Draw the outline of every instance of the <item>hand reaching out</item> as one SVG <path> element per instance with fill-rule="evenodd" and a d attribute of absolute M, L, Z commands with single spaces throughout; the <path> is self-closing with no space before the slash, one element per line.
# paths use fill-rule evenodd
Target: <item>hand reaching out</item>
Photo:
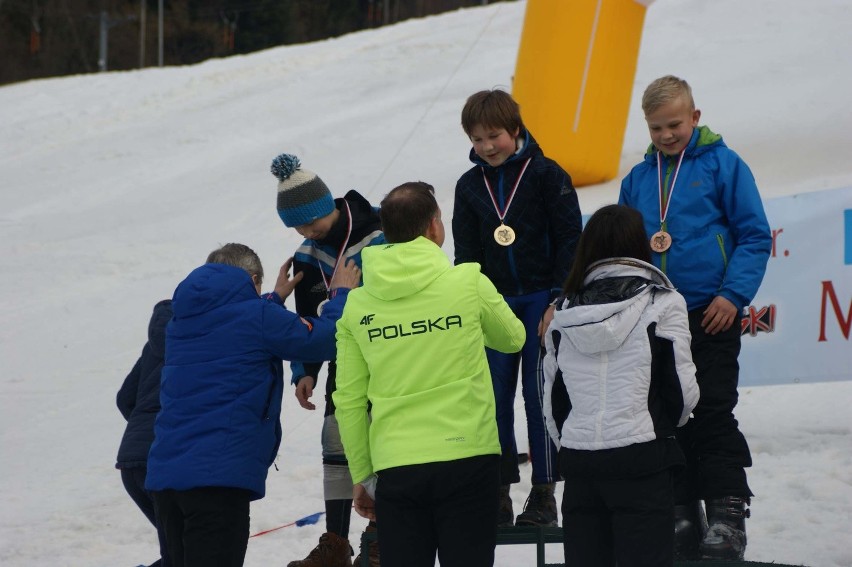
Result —
<path fill-rule="evenodd" d="M 311 376 L 304 376 L 296 383 L 295 395 L 301 407 L 308 410 L 316 410 L 316 405 L 309 401 L 313 394 L 314 387 L 316 380 Z"/>
<path fill-rule="evenodd" d="M 361 270 L 357 265 L 353 259 L 349 259 L 344 266 L 338 266 L 336 271 L 329 285 L 329 289 L 345 288 L 354 289 L 360 284 L 361 276 Z"/>
<path fill-rule="evenodd" d="M 284 301 L 292 293 L 296 286 L 303 276 L 302 272 L 295 274 L 292 279 L 289 276 L 289 271 L 293 263 L 293 259 L 291 256 L 280 268 L 274 289 L 275 293 Z"/>

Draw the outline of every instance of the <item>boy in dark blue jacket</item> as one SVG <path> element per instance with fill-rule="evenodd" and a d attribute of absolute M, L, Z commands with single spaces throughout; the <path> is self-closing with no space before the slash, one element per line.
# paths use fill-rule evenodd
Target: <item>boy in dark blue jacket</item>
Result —
<path fill-rule="evenodd" d="M 270 170 L 278 180 L 276 209 L 285 227 L 293 229 L 305 239 L 294 254 L 294 269 L 304 275 L 294 290 L 296 312 L 304 317 L 320 313 L 328 299 L 328 284 L 338 267 L 351 259 L 360 267 L 362 249 L 385 242 L 378 210 L 355 190 L 349 190 L 343 198 L 334 199 L 329 189 L 317 174 L 302 167 L 299 158 L 290 154 L 282 154 L 273 159 Z M 286 567 L 344 567 L 350 564 L 352 551 L 348 539 L 351 514 L 353 485 L 337 424 L 332 394 L 336 389 L 336 365 L 333 358 L 329 360 L 325 389 L 324 419 L 321 433 L 323 476 L 323 491 L 326 520 L 326 532 L 320 536 L 319 544 L 303 559 L 289 562 Z M 311 400 L 323 362 L 306 363 L 295 361 L 290 364 L 296 397 L 301 407 L 313 411 L 317 407 Z M 378 546 L 371 545 L 371 567 L 378 567 Z M 366 531 L 375 531 L 375 524 L 371 521 Z"/>
<path fill-rule="evenodd" d="M 762 280 L 771 250 L 771 234 L 754 178 L 746 163 L 706 126 L 698 126 L 701 111 L 696 109 L 689 84 L 675 76 L 665 76 L 650 83 L 643 96 L 642 104 L 652 143 L 643 159 L 622 181 L 619 203 L 638 209 L 643 215 L 655 265 L 663 271 L 686 300 L 692 339 L 691 348 L 701 395 L 692 420 L 676 433 L 687 458 L 687 471 L 678 478 L 675 495 L 676 509 L 676 559 L 689 559 L 700 555 L 709 559 L 742 560 L 746 546 L 745 525 L 751 493 L 744 468 L 751 466 L 750 450 L 732 411 L 736 407 L 741 330 L 739 322 L 741 310 L 751 302 Z M 700 501 L 705 500 L 707 519 L 703 518 Z M 709 530 L 702 529 L 709 520 Z"/>
<path fill-rule="evenodd" d="M 243 564 L 249 532 L 249 502 L 264 497 L 266 475 L 276 456 L 281 438 L 280 414 L 283 389 L 283 360 L 325 360 L 335 356 L 335 324 L 341 313 L 349 287 L 357 286 L 361 271 L 351 262 L 341 267 L 330 283 L 333 297 L 319 318 L 303 318 L 285 309 L 282 303 L 302 276 L 287 277 L 292 258 L 282 266 L 274 292 L 262 298 L 259 294 L 264 270 L 255 252 L 242 244 L 228 244 L 210 254 L 206 264 L 194 270 L 175 290 L 172 304 L 174 315 L 166 331 L 166 355 L 160 390 L 161 410 L 155 422 L 155 439 L 149 455 L 146 488 L 153 492 L 157 514 L 162 524 L 173 566 L 200 565 L 238 567 Z"/>
<path fill-rule="evenodd" d="M 557 517 L 554 488 L 559 476 L 556 466 L 556 450 L 546 431 L 542 414 L 542 379 L 540 363 L 540 322 L 551 301 L 557 297 L 570 269 L 582 225 L 579 203 L 569 175 L 554 161 L 546 157 L 522 121 L 519 106 L 508 93 L 498 90 L 478 92 L 469 97 L 462 111 L 462 127 L 473 144 L 469 158 L 475 165 L 460 178 L 456 185 L 452 228 L 455 247 L 455 263 L 477 262 L 527 329 L 526 343 L 520 354 L 505 354 L 486 349 L 494 386 L 499 436 L 502 450 L 499 525 L 510 526 L 515 523 L 508 485 L 520 482 L 514 428 L 514 401 L 520 364 L 532 470 L 532 490 L 522 513 L 517 518 L 517 525 L 556 525 Z"/>
<path fill-rule="evenodd" d="M 150 567 L 170 567 L 163 530 L 156 518 L 153 500 L 149 492 L 145 490 L 148 454 L 154 438 L 154 421 L 160 409 L 159 397 L 161 374 L 165 353 L 165 328 L 172 315 L 171 300 L 162 300 L 155 305 L 148 327 L 148 339 L 139 358 L 125 379 L 116 397 L 117 407 L 127 422 L 117 455 L 116 468 L 120 470 L 122 481 L 127 492 L 145 516 L 157 530 L 160 547 L 160 559 Z"/>

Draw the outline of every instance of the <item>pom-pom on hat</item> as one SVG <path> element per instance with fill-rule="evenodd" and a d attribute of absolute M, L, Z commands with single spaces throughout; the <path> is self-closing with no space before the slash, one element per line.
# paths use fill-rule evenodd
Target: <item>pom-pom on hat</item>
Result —
<path fill-rule="evenodd" d="M 321 179 L 314 173 L 301 167 L 300 161 L 296 156 L 288 154 L 282 154 L 273 159 L 270 170 L 278 180 L 277 210 L 281 219 L 287 227 L 295 227 L 310 223 L 333 212 L 335 204 L 329 189 Z"/>

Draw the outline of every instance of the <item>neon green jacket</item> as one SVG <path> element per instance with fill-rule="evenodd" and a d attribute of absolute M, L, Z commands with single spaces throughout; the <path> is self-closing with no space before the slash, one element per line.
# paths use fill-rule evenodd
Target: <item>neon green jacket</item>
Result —
<path fill-rule="evenodd" d="M 350 291 L 344 311 L 337 324 L 337 389 L 333 394 L 339 428 L 353 481 L 360 483 L 376 471 L 399 466 L 460 459 L 475 456 L 500 453 L 496 424 L 494 394 L 484 346 L 506 353 L 520 351 L 525 339 L 525 330 L 488 278 L 481 274 L 479 264 L 472 263 L 452 266 L 442 249 L 422 236 L 411 242 L 373 246 L 363 250 L 363 286 Z M 371 420 L 367 414 L 368 399 L 372 403 Z"/>

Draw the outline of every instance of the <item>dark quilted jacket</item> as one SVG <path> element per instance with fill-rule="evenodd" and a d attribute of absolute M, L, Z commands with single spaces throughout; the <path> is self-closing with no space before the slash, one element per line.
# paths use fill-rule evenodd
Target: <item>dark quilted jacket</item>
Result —
<path fill-rule="evenodd" d="M 525 142 L 522 150 L 497 167 L 492 167 L 482 160 L 471 149 L 470 160 L 477 165 L 461 176 L 456 185 L 452 227 L 455 249 L 455 263 L 478 262 L 483 272 L 504 296 L 516 296 L 549 289 L 553 297 L 557 296 L 571 267 L 577 242 L 582 229 L 582 220 L 577 196 L 570 177 L 556 162 L 546 157 L 533 137 L 525 130 Z M 531 158 L 506 215 L 504 223 L 514 229 L 517 238 L 513 244 L 504 247 L 495 242 L 493 235 L 500 221 L 482 175 L 487 176 L 499 206 L 503 209 L 527 158 Z"/>
<path fill-rule="evenodd" d="M 155 418 L 160 409 L 159 391 L 161 371 L 164 363 L 165 345 L 165 328 L 172 315 L 171 300 L 163 300 L 155 305 L 148 329 L 148 341 L 143 348 L 141 355 L 124 381 L 116 397 L 117 407 L 127 421 L 127 425 L 118 452 L 116 468 L 128 468 L 145 466 L 149 450 L 154 438 L 154 424 Z"/>

